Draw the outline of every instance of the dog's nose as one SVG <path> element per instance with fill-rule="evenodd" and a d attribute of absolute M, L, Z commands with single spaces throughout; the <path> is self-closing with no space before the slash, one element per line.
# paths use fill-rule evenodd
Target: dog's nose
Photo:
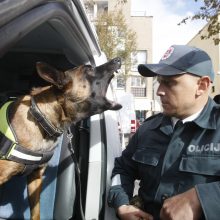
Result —
<path fill-rule="evenodd" d="M 113 59 L 113 63 L 117 64 L 121 64 L 121 58 L 117 57 Z"/>

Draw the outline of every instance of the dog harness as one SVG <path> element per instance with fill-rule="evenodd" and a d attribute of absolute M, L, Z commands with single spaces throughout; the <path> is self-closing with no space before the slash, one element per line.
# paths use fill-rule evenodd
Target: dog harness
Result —
<path fill-rule="evenodd" d="M 41 164 L 43 164 L 49 161 L 52 156 L 54 152 L 54 150 L 53 150 L 46 152 L 37 152 L 31 151 L 31 150 L 20 145 L 18 142 L 15 134 L 9 123 L 8 116 L 9 109 L 13 101 L 8 101 L 1 107 L 0 112 L 0 159 L 5 160 L 9 160 L 24 164 L 25 166 L 23 173 L 27 174 L 31 171 L 36 168 Z"/>

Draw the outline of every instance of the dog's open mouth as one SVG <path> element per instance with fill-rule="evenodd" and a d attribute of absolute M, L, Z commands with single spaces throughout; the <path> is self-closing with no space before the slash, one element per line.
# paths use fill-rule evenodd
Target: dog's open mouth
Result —
<path fill-rule="evenodd" d="M 110 65 L 112 65 L 113 69 L 114 72 L 113 73 L 111 78 L 110 79 L 108 84 L 110 84 L 111 80 L 113 79 L 115 75 L 114 73 L 119 73 L 118 72 L 118 71 L 121 67 L 121 59 L 117 57 L 118 58 L 115 58 L 110 61 Z M 118 110 L 122 108 L 122 106 L 118 103 L 114 101 L 112 101 L 107 99 L 108 102 L 110 102 L 111 106 L 110 110 Z"/>
<path fill-rule="evenodd" d="M 102 97 L 105 104 L 106 109 L 113 110 L 118 110 L 122 108 L 122 106 L 118 103 L 114 101 L 109 100 L 106 96 L 107 90 L 109 86 L 111 81 L 114 77 L 115 75 L 113 74 L 118 72 L 118 71 L 121 67 L 121 59 L 119 58 L 114 58 L 108 62 L 96 68 L 96 74 L 100 77 L 96 80 L 95 85 L 95 92 L 97 96 Z"/>

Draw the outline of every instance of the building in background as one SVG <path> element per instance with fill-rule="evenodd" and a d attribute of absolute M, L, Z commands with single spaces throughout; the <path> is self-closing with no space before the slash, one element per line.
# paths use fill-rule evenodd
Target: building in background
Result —
<path fill-rule="evenodd" d="M 136 32 L 137 40 L 137 50 L 135 54 L 131 55 L 131 59 L 136 60 L 135 64 L 131 66 L 129 73 L 127 75 L 125 84 L 120 77 L 116 78 L 113 84 L 116 92 L 116 95 L 122 97 L 125 93 L 134 95 L 134 107 L 136 114 L 137 119 L 141 121 L 155 112 L 160 110 L 160 106 L 154 103 L 154 101 L 153 78 L 149 78 L 143 77 L 137 72 L 137 65 L 141 63 L 152 63 L 152 22 L 153 16 L 147 16 L 147 11 L 132 11 L 131 6 L 131 0 L 127 0 L 127 4 L 120 5 L 128 26 L 131 29 Z M 91 21 L 95 23 L 98 14 L 107 11 L 115 11 L 117 6 L 118 0 L 84 0 L 88 15 Z"/>
<path fill-rule="evenodd" d="M 207 23 L 201 31 L 191 39 L 188 43 L 188 45 L 197 47 L 202 49 L 208 53 L 211 58 L 213 62 L 213 66 L 215 74 L 215 79 L 213 83 L 211 94 L 212 98 L 213 97 L 218 94 L 220 94 L 220 45 L 215 45 L 212 39 L 206 39 L 202 40 L 201 37 L 208 34 L 207 28 L 208 28 L 209 23 Z M 214 37 L 219 38 L 220 36 L 220 34 L 219 33 L 218 35 Z M 219 16 L 219 23 L 220 21 L 220 14 Z"/>

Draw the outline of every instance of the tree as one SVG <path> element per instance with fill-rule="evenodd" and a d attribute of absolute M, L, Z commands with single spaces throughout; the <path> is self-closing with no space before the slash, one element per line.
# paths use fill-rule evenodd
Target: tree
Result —
<path fill-rule="evenodd" d="M 119 4 L 123 4 L 127 3 L 127 0 L 117 0 L 118 5 Z"/>
<path fill-rule="evenodd" d="M 202 19 L 207 21 L 208 22 L 208 26 L 207 31 L 208 29 L 208 33 L 207 35 L 203 35 L 202 34 L 201 39 L 207 39 L 212 38 L 214 42 L 215 45 L 218 45 L 220 42 L 218 35 L 220 32 L 220 25 L 218 19 L 220 12 L 220 0 L 203 0 L 204 4 L 203 6 L 199 8 L 199 11 L 192 16 L 187 17 L 182 20 L 179 24 L 179 25 L 185 23 L 189 20 L 193 21 L 194 20 Z M 196 2 L 199 0 L 193 0 Z"/>
<path fill-rule="evenodd" d="M 131 61 L 131 54 L 135 52 L 136 50 L 136 33 L 127 26 L 125 18 L 121 9 L 119 9 L 115 11 L 104 12 L 98 16 L 95 24 L 96 28 L 96 31 L 98 36 L 101 49 L 104 51 L 108 59 L 118 56 L 122 58 L 124 67 L 125 69 L 125 75 L 127 74 L 132 64 Z"/>

